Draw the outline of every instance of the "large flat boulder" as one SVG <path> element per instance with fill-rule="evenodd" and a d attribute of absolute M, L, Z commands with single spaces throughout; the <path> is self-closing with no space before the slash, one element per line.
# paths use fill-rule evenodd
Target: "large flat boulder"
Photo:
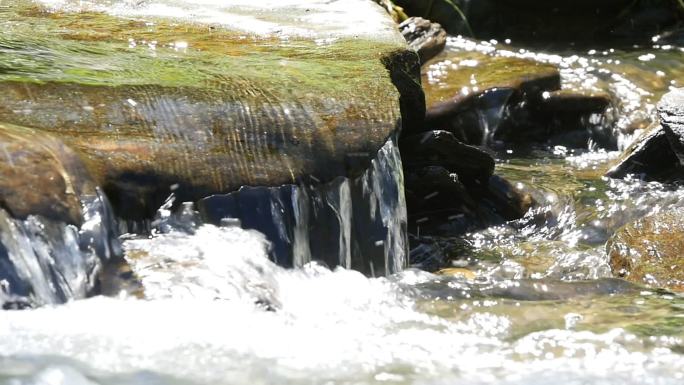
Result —
<path fill-rule="evenodd" d="M 369 0 L 260 1 L 233 0 L 198 4 L 190 1 L 55 1 L 35 2 L 20 0 L 2 12 L 3 52 L 0 62 L 0 121 L 54 133 L 80 156 L 97 184 L 103 186 L 120 217 L 135 219 L 151 217 L 173 187 L 180 200 L 195 200 L 210 194 L 230 192 L 244 185 L 277 185 L 297 182 L 307 176 L 322 182 L 341 176 L 361 176 L 388 138 L 399 128 L 417 124 L 423 119 L 423 97 L 418 80 L 418 60 L 383 9 Z"/>

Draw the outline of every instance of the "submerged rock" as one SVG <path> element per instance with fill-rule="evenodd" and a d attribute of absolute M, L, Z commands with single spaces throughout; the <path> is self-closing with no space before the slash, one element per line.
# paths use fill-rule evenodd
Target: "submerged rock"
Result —
<path fill-rule="evenodd" d="M 437 279 L 418 285 L 415 290 L 416 294 L 424 299 L 439 299 L 456 300 L 466 298 L 501 298 L 522 301 L 550 301 L 567 300 L 588 297 L 634 293 L 641 291 L 642 287 L 621 279 L 607 278 L 583 281 L 568 282 L 556 280 L 525 279 L 496 281 L 482 280 L 482 282 L 470 280 L 466 281 L 462 277 L 438 276 Z"/>
<path fill-rule="evenodd" d="M 408 168 L 413 168 L 431 166 L 441 166 L 454 173 L 465 183 L 486 183 L 494 171 L 495 163 L 492 156 L 479 148 L 462 143 L 449 131 L 436 130 L 426 132 L 420 135 L 404 136 L 401 141 L 401 149 L 404 166 Z"/>
<path fill-rule="evenodd" d="M 418 79 L 419 61 L 383 10 L 368 1 L 316 1 L 266 7 L 257 3 L 246 6 L 238 1 L 198 6 L 189 2 L 168 2 L 163 16 L 154 4 L 129 5 L 122 3 L 65 1 L 55 9 L 37 6 L 32 2 L 22 0 L 3 14 L 3 37 L 11 47 L 3 56 L 13 70 L 0 73 L 0 120 L 54 133 L 82 157 L 88 170 L 107 193 L 120 217 L 131 219 L 151 218 L 174 186 L 179 201 L 195 200 L 214 193 L 225 193 L 246 185 L 277 185 L 297 182 L 309 175 L 325 183 L 339 176 L 359 177 L 392 133 L 402 125 L 408 129 L 423 119 L 423 98 Z"/>
<path fill-rule="evenodd" d="M 410 47 L 418 52 L 421 63 L 425 63 L 443 50 L 446 44 L 447 35 L 443 28 L 437 23 L 433 23 L 428 20 L 418 17 L 412 17 L 400 23 L 399 27 L 402 34 L 408 42 Z"/>
<path fill-rule="evenodd" d="M 590 142 L 603 148 L 617 149 L 617 142 L 609 112 L 612 106 L 612 98 L 606 93 L 561 88 L 560 72 L 556 66 L 492 51 L 490 46 L 477 50 L 467 48 L 475 42 L 459 38 L 443 53 L 426 65 L 423 70 L 423 81 L 426 92 L 427 109 L 426 127 L 432 129 L 443 129 L 451 132 L 460 140 L 469 144 L 486 144 L 493 147 L 510 146 L 528 146 L 533 144 L 560 145 L 572 148 L 586 148 Z"/>
<path fill-rule="evenodd" d="M 636 283 L 678 291 L 684 291 L 684 235 L 684 210 L 674 210 L 645 217 L 620 229 L 609 241 L 606 246 L 612 270 L 615 275 Z"/>

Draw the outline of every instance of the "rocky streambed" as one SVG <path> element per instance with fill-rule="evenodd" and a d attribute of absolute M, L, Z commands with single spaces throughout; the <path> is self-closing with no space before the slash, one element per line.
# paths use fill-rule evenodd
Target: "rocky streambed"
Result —
<path fill-rule="evenodd" d="M 684 48 L 676 42 L 682 13 L 676 1 L 593 2 L 479 1 L 205 1 L 121 2 L 52 0 L 0 2 L 0 140 L 5 157 L 0 167 L 0 311 L 0 384 L 119 384 L 388 383 L 549 384 L 553 383 L 678 384 L 684 379 L 684 283 L 681 234 L 684 192 L 681 188 Z"/>

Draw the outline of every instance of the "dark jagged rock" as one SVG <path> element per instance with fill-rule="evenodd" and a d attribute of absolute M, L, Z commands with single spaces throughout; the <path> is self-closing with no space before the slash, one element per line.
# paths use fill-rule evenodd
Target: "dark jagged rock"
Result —
<path fill-rule="evenodd" d="M 453 231 L 453 235 L 464 233 L 480 226 L 482 222 L 478 210 L 478 203 L 470 194 L 466 188 L 459 180 L 457 175 L 440 166 L 430 166 L 418 169 L 405 171 L 405 177 L 407 210 L 409 214 L 409 231 L 413 234 L 433 234 L 441 226 L 446 223 L 452 223 L 457 229 Z"/>
<path fill-rule="evenodd" d="M 606 249 L 609 257 L 612 270 L 615 275 L 639 284 L 679 291 L 684 291 L 684 238 L 684 223 L 682 219 L 684 214 L 683 210 L 676 210 L 645 217 L 623 227 L 607 242 Z"/>
<path fill-rule="evenodd" d="M 681 47 L 684 46 L 684 29 L 676 29 L 665 32 L 659 35 L 654 36 L 653 41 L 660 45 L 673 45 Z"/>
<path fill-rule="evenodd" d="M 663 96 L 658 106 L 658 111 L 660 118 L 660 125 L 652 128 L 627 149 L 615 166 L 608 171 L 607 176 L 615 178 L 622 178 L 629 174 L 636 175 L 647 180 L 655 180 L 665 182 L 684 180 L 684 89 L 675 89 Z"/>
<path fill-rule="evenodd" d="M 612 105 L 610 95 L 603 93 L 589 93 L 572 90 L 560 90 L 543 94 L 539 109 L 535 114 L 533 120 L 537 121 L 540 128 L 537 133 L 536 140 L 545 139 L 553 145 L 561 145 L 572 148 L 586 148 L 590 141 L 601 148 L 613 150 L 617 148 L 617 136 L 614 131 L 611 118 L 607 113 Z"/>
<path fill-rule="evenodd" d="M 485 184 L 493 173 L 495 165 L 493 157 L 486 152 L 476 147 L 465 144 L 457 140 L 453 134 L 447 131 L 436 130 L 417 135 L 403 137 L 400 143 L 401 150 L 405 167 L 412 168 L 430 166 L 441 166 L 453 173 L 457 174 L 464 183 L 472 183 L 478 181 Z"/>
<path fill-rule="evenodd" d="M 627 149 L 617 162 L 605 175 L 612 178 L 623 178 L 629 175 L 634 175 L 645 180 L 670 181 L 684 174 L 684 169 L 680 166 L 679 161 L 671 146 L 666 133 L 662 126 L 656 126 L 646 133 Z"/>
<path fill-rule="evenodd" d="M 454 236 L 521 218 L 534 203 L 531 197 L 516 190 L 505 180 L 497 176 L 492 176 L 486 181 L 469 184 L 462 183 L 457 175 L 440 166 L 429 166 L 418 169 L 409 169 L 405 171 L 406 195 L 407 209 L 409 213 L 409 233 L 416 235 Z"/>
<path fill-rule="evenodd" d="M 425 63 L 443 50 L 446 44 L 447 33 L 438 23 L 433 23 L 428 20 L 418 17 L 411 17 L 400 24 L 399 27 L 402 34 L 409 44 L 411 48 L 418 52 L 421 63 Z"/>
<path fill-rule="evenodd" d="M 422 237 L 410 236 L 410 263 L 412 267 L 432 272 L 442 269 L 447 266 L 451 266 L 451 261 L 463 261 L 467 259 L 473 247 L 468 242 L 462 239 L 454 237 L 438 237 L 424 236 Z"/>

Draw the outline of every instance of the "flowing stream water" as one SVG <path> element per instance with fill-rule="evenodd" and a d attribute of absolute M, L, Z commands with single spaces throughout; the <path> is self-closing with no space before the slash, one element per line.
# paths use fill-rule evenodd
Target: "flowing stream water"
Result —
<path fill-rule="evenodd" d="M 227 222 L 222 225 L 170 222 L 151 237 L 123 236 L 126 256 L 141 285 L 109 298 L 102 296 L 23 311 L 0 311 L 0 385 L 182 384 L 559 384 L 680 384 L 684 382 L 684 297 L 662 290 L 647 289 L 612 278 L 604 244 L 619 226 L 649 213 L 684 207 L 684 189 L 635 179 L 613 180 L 601 177 L 618 153 L 593 149 L 576 151 L 558 147 L 522 154 L 500 153 L 496 172 L 532 194 L 539 204 L 523 219 L 453 239 L 443 239 L 444 253 L 454 253 L 453 264 L 465 273 L 454 276 L 440 276 L 410 268 L 386 277 L 369 278 L 358 272 L 310 261 L 308 252 L 293 248 L 299 268 L 285 269 L 268 260 L 270 245 L 263 234 Z M 676 47 L 645 47 L 628 50 L 588 50 L 581 53 L 537 53 L 487 42 L 477 44 L 451 37 L 449 49 L 472 49 L 486 54 L 517 55 L 560 65 L 565 86 L 597 87 L 612 92 L 620 103 L 616 123 L 624 132 L 622 146 L 630 141 L 631 128 L 643 128 L 654 119 L 654 103 L 684 72 L 684 53 Z"/>

